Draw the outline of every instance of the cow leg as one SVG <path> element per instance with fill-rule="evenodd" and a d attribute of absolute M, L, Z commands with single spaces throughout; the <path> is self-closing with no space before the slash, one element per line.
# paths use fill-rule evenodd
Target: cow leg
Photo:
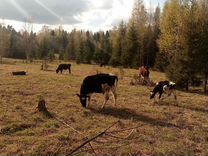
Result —
<path fill-rule="evenodd" d="M 142 84 L 143 86 L 145 82 L 145 81 L 144 77 L 141 75 L 140 77 L 140 81 Z"/>
<path fill-rule="evenodd" d="M 162 92 L 159 92 L 159 98 L 158 96 L 159 100 L 160 100 L 162 96 Z"/>
<path fill-rule="evenodd" d="M 114 106 L 116 107 L 117 94 L 114 86 L 111 91 L 112 96 L 114 101 Z"/>
<path fill-rule="evenodd" d="M 173 94 L 175 100 L 177 100 L 176 91 L 174 90 L 172 90 L 172 94 Z"/>
<path fill-rule="evenodd" d="M 146 79 L 147 85 L 151 86 L 151 82 L 148 76 Z"/>
<path fill-rule="evenodd" d="M 89 107 L 90 103 L 91 97 L 89 94 L 87 97 L 87 107 Z"/>
<path fill-rule="evenodd" d="M 105 105 L 109 99 L 109 92 L 105 92 L 104 95 L 104 101 L 102 107 L 103 109 L 105 106 Z"/>
<path fill-rule="evenodd" d="M 63 71 L 61 68 L 61 75 Z"/>

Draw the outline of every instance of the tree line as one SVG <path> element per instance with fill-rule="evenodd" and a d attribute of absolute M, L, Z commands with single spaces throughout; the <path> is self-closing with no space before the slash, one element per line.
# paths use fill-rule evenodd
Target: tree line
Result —
<path fill-rule="evenodd" d="M 7 57 L 27 59 L 42 59 L 46 57 L 53 59 L 55 54 L 59 54 L 59 59 L 70 60 L 74 60 L 78 63 L 106 63 L 114 66 L 137 67 L 143 64 L 147 64 L 152 67 L 153 67 L 155 60 L 155 55 L 159 50 L 156 41 L 159 34 L 159 29 L 160 11 L 159 6 L 155 12 L 149 13 L 143 4 L 142 0 L 135 2 L 134 10 L 131 19 L 127 22 L 121 21 L 119 25 L 114 27 L 112 30 L 95 32 L 74 29 L 70 32 L 63 30 L 61 26 L 55 29 L 51 29 L 47 26 L 43 26 L 41 31 L 35 33 L 32 28 L 32 24 L 26 23 L 20 32 L 16 32 L 12 26 L 0 26 L 0 30 L 2 38 L 0 40 L 1 45 L 0 46 L 1 56 Z"/>
<path fill-rule="evenodd" d="M 203 78 L 204 82 L 204 91 L 206 92 L 207 81 L 208 71 L 208 12 L 208 0 L 171 0 L 164 5 L 163 12 L 161 19 L 160 29 L 161 33 L 160 37 L 158 41 L 160 49 L 158 60 L 159 65 L 163 64 L 162 68 L 165 70 L 168 77 L 173 80 L 180 86 L 188 90 L 191 83 L 194 80 Z M 159 62 L 164 62 L 160 64 Z"/>
<path fill-rule="evenodd" d="M 44 26 L 41 31 L 34 33 L 32 28 L 32 24 L 25 24 L 22 31 L 17 32 L 10 26 L 6 26 L 0 25 L 0 56 L 25 59 L 41 59 L 48 58 L 53 60 L 57 54 L 61 60 L 73 60 L 79 63 L 103 63 L 115 66 L 119 66 L 132 68 L 136 68 L 142 65 L 146 65 L 155 69 L 165 72 L 170 79 L 174 81 L 182 87 L 188 89 L 193 80 L 203 78 L 205 83 L 204 88 L 206 91 L 206 86 L 208 74 L 208 0 L 170 0 L 165 3 L 162 12 L 159 6 L 154 9 L 146 8 L 142 0 L 135 0 L 131 18 L 127 21 L 122 21 L 116 26 L 112 30 L 95 32 L 74 29 L 69 33 L 61 27 L 54 29 Z"/>

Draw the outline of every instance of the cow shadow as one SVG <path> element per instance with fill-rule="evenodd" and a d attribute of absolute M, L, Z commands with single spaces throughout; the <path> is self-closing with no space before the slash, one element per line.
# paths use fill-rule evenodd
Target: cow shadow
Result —
<path fill-rule="evenodd" d="M 191 89 L 193 90 L 185 91 L 185 92 L 193 94 L 203 95 L 204 96 L 208 96 L 208 92 L 204 93 L 205 92 L 201 89 Z"/>
<path fill-rule="evenodd" d="M 177 103 L 171 104 L 173 103 L 164 102 L 160 102 L 156 104 L 159 104 L 157 105 L 165 106 L 176 107 L 184 109 L 187 109 L 193 111 L 205 113 L 208 113 L 208 109 L 194 107 L 188 106 L 184 106 L 180 105 Z"/>
<path fill-rule="evenodd" d="M 107 108 L 102 109 L 96 108 L 88 108 L 90 111 L 96 114 L 102 114 L 108 116 L 112 116 L 120 119 L 124 119 L 133 120 L 146 123 L 154 126 L 169 127 L 183 129 L 187 128 L 186 127 L 180 126 L 158 119 L 153 118 L 146 115 L 139 114 L 137 113 L 133 110 L 126 108 L 109 107 Z"/>
<path fill-rule="evenodd" d="M 56 71 L 52 69 L 45 69 L 41 71 L 48 72 L 54 72 L 55 74 Z"/>

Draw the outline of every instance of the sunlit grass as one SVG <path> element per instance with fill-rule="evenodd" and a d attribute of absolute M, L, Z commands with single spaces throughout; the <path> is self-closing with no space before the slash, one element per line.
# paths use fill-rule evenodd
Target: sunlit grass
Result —
<path fill-rule="evenodd" d="M 120 155 L 137 154 L 164 155 L 208 155 L 208 97 L 203 95 L 194 94 L 177 91 L 178 98 L 178 102 L 174 101 L 173 97 L 166 98 L 165 100 L 155 103 L 149 99 L 149 92 L 151 88 L 144 86 L 131 86 L 130 82 L 137 70 L 133 69 L 123 69 L 108 67 L 102 68 L 97 65 L 88 65 L 72 63 L 72 73 L 70 76 L 66 70 L 63 74 L 56 74 L 55 70 L 59 62 L 49 63 L 49 67 L 48 71 L 40 71 L 41 62 L 36 62 L 28 64 L 18 61 L 0 65 L 0 71 L 1 75 L 0 80 L 0 127 L 1 131 L 0 136 L 0 155 L 23 154 L 29 155 L 48 154 L 52 154 L 62 144 L 58 154 L 65 154 L 82 142 L 84 137 L 95 135 L 119 119 L 121 124 L 112 129 L 116 129 L 144 125 L 135 130 L 130 140 L 125 140 L 119 141 L 112 138 L 111 143 L 102 144 L 92 143 L 98 154 Z M 101 109 L 103 98 L 101 94 L 95 94 L 92 98 L 92 102 L 88 109 L 83 108 L 75 94 L 79 92 L 81 84 L 85 76 L 98 73 L 97 72 L 113 73 L 119 77 L 117 107 L 113 107 L 113 101 L 109 100 L 104 110 Z M 54 118 L 50 118 L 38 112 L 36 109 L 40 95 L 44 98 L 49 112 L 63 121 L 81 133 L 79 134 L 60 122 Z M 151 72 L 150 78 L 155 82 L 167 79 L 163 73 L 155 72 Z M 12 76 L 11 71 L 23 70 L 27 71 L 27 76 Z M 87 152 L 93 154 L 91 150 Z M 119 148 L 112 148 L 119 146 Z"/>

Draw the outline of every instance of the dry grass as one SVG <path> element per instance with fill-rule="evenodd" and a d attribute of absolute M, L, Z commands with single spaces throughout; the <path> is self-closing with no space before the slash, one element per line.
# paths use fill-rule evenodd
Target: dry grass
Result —
<path fill-rule="evenodd" d="M 60 147 L 56 154 L 67 154 L 75 147 L 80 144 L 85 136 L 92 136 L 100 132 L 114 122 L 120 119 L 120 124 L 111 129 L 113 130 L 143 125 L 135 130 L 132 134 L 130 138 L 122 140 L 105 136 L 92 143 L 96 153 L 108 155 L 137 155 L 141 154 L 156 155 L 208 155 L 208 97 L 201 95 L 181 92 L 177 92 L 179 101 L 175 102 L 172 97 L 166 99 L 157 103 L 153 103 L 149 98 L 149 89 L 144 86 L 131 86 L 129 84 L 136 70 L 130 69 L 102 68 L 95 65 L 77 65 L 72 63 L 72 74 L 70 75 L 66 72 L 63 74 L 56 74 L 55 69 L 59 62 L 49 64 L 49 71 L 40 71 L 41 63 L 24 64 L 21 60 L 13 63 L 9 63 L 0 65 L 0 71 L 1 75 L 0 80 L 0 130 L 0 155 L 18 155 L 23 154 L 27 155 L 52 154 Z M 101 110 L 102 100 L 102 95 L 94 94 L 91 105 L 88 109 L 82 108 L 75 94 L 79 92 L 80 86 L 84 77 L 99 72 L 114 73 L 120 77 L 118 88 L 118 101 L 116 109 L 111 101 L 108 102 L 105 109 Z M 50 118 L 40 113 L 35 112 L 40 96 L 44 97 L 46 101 L 46 105 L 50 113 L 62 120 L 72 127 L 81 132 L 79 135 L 74 131 L 54 118 Z M 155 81 L 164 80 L 166 75 L 156 72 L 151 72 L 151 78 Z M 10 73 L 17 70 L 27 70 L 28 76 L 12 76 Z M 80 155 L 89 153 L 93 154 L 89 146 L 86 146 Z M 115 134 L 120 136 L 129 134 L 125 133 Z"/>

